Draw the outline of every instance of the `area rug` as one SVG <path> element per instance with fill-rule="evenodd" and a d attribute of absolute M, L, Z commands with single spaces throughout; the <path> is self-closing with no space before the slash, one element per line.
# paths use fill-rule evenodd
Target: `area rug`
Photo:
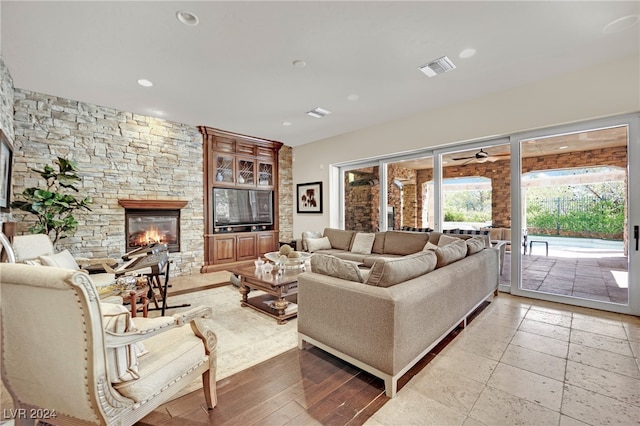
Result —
<path fill-rule="evenodd" d="M 293 318 L 283 325 L 279 325 L 276 320 L 247 307 L 240 307 L 241 296 L 237 288 L 231 285 L 173 296 L 169 295 L 167 302 L 168 306 L 190 303 L 192 307 L 200 305 L 213 308 L 213 317 L 207 320 L 218 338 L 217 353 L 217 367 L 216 380 L 220 381 L 238 372 L 260 363 L 297 346 L 297 319 Z M 174 398 L 187 394 L 202 387 L 201 379 L 197 379 Z M 191 308 L 190 307 L 167 309 L 165 315 L 171 315 Z M 159 316 L 159 311 L 151 311 L 149 316 Z"/>

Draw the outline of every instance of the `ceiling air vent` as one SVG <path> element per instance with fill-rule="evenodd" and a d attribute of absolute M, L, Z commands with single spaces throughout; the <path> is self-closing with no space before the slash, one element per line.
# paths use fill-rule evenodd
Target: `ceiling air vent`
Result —
<path fill-rule="evenodd" d="M 420 66 L 419 69 L 428 76 L 431 77 L 438 75 L 456 68 L 456 67 L 448 57 L 444 56 L 425 65 Z"/>
<path fill-rule="evenodd" d="M 312 110 L 308 111 L 306 114 L 312 117 L 317 118 L 321 118 L 329 114 L 331 114 L 331 111 L 318 107 L 317 107 Z"/>

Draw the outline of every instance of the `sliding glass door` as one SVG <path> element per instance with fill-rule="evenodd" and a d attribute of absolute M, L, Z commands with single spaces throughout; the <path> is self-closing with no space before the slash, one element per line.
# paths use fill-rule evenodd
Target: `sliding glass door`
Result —
<path fill-rule="evenodd" d="M 426 229 L 434 227 L 434 213 L 435 209 L 433 185 L 434 180 L 433 173 L 433 157 L 429 155 L 416 158 L 406 159 L 383 163 L 386 173 L 386 230 Z"/>
<path fill-rule="evenodd" d="M 526 242 L 522 249 L 519 268 L 519 279 L 512 284 L 512 293 L 589 307 L 627 313 L 638 312 L 638 271 L 632 270 L 639 262 L 634 229 L 640 222 L 638 217 L 637 196 L 631 189 L 630 182 L 638 181 L 638 155 L 631 155 L 638 149 L 637 116 L 624 119 L 614 119 L 532 133 L 512 139 L 519 153 L 518 190 L 513 194 L 519 205 L 519 227 Z"/>
<path fill-rule="evenodd" d="M 640 229 L 640 191 L 630 183 L 640 181 L 640 117 L 636 114 L 557 128 L 529 132 L 504 138 L 482 141 L 339 168 L 342 186 L 341 221 L 345 228 L 373 232 L 379 230 L 430 228 L 439 231 L 446 229 L 485 230 L 500 254 L 500 290 L 519 295 L 625 313 L 640 314 Z"/>

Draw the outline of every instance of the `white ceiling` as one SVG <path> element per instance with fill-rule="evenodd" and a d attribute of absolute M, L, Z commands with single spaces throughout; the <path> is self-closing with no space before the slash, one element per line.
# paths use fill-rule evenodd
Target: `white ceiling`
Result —
<path fill-rule="evenodd" d="M 606 34 L 603 29 L 608 23 L 627 15 L 640 15 L 640 2 L 591 1 L 485 2 L 480 1 L 344 2 L 301 1 L 297 2 L 144 1 L 138 2 L 104 1 L 1 1 L 1 52 L 17 87 L 193 125 L 204 125 L 279 141 L 296 146 L 419 112 L 504 90 L 640 52 L 640 26 L 637 22 L 628 30 Z M 458 68 L 434 78 L 427 78 L 417 67 L 447 54 Z M 190 28 L 176 20 L 176 11 L 190 11 L 199 17 L 199 25 Z M 328 108 L 333 114 L 321 119 L 310 118 L 304 113 L 316 107 Z M 470 46 L 478 51 L 474 57 L 462 60 L 457 54 Z M 155 86 L 145 89 L 135 82 L 142 77 L 151 80 Z M 306 68 L 293 67 L 293 60 L 305 60 Z M 351 93 L 360 97 L 354 102 L 346 99 Z"/>

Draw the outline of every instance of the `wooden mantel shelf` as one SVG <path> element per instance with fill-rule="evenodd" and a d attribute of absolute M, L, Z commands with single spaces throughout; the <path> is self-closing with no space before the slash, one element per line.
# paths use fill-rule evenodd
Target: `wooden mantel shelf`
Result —
<path fill-rule="evenodd" d="M 139 200 L 119 199 L 118 202 L 121 206 L 127 209 L 146 209 L 169 210 L 175 210 L 180 209 L 184 207 L 188 204 L 188 201 L 178 200 Z"/>

